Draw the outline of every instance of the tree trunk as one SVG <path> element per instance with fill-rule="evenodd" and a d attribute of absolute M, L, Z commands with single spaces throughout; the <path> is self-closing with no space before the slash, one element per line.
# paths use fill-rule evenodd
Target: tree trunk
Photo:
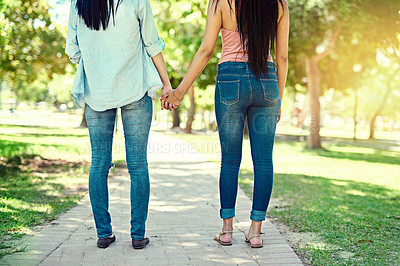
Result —
<path fill-rule="evenodd" d="M 376 113 L 371 120 L 370 125 L 370 131 L 369 140 L 371 140 L 375 139 L 375 125 L 376 119 L 378 115 Z"/>
<path fill-rule="evenodd" d="M 178 128 L 180 127 L 180 123 L 179 108 L 177 108 L 172 110 L 173 122 L 172 128 Z"/>
<path fill-rule="evenodd" d="M 81 123 L 79 127 L 82 128 L 87 128 L 87 122 L 85 114 L 85 113 L 84 111 Z"/>
<path fill-rule="evenodd" d="M 321 72 L 319 68 L 319 63 L 322 58 L 314 54 L 314 56 L 306 58 L 306 71 L 308 80 L 307 85 L 309 93 L 310 101 L 310 110 L 311 120 L 310 129 L 310 133 L 307 139 L 307 149 L 321 149 L 320 126 L 320 105 L 319 98 L 320 94 Z"/>
<path fill-rule="evenodd" d="M 323 53 L 319 54 L 315 54 L 310 57 L 306 57 L 305 64 L 306 62 L 306 71 L 308 80 L 307 85 L 310 97 L 310 113 L 311 117 L 310 134 L 307 139 L 307 148 L 312 149 L 322 149 L 320 134 L 320 105 L 319 98 L 320 94 L 321 78 L 321 72 L 319 68 L 319 62 L 333 50 L 337 41 L 343 24 L 339 23 L 332 34 L 331 38 L 327 47 Z M 318 44 L 314 44 L 315 50 Z"/>
<path fill-rule="evenodd" d="M 357 118 L 358 102 L 358 90 L 359 89 L 355 88 L 354 93 L 355 93 L 354 102 L 354 112 L 353 119 L 354 127 L 354 131 L 353 140 L 357 140 L 357 125 L 358 123 Z"/>
<path fill-rule="evenodd" d="M 14 105 L 10 107 L 10 109 L 11 111 L 16 110 L 18 109 L 19 103 L 19 94 L 17 90 L 15 92 L 14 90 L 15 100 Z"/>
<path fill-rule="evenodd" d="M 195 99 L 193 86 L 191 86 L 188 91 L 188 93 L 190 101 L 190 106 L 187 112 L 187 121 L 186 126 L 184 130 L 185 133 L 192 133 L 192 124 L 194 120 L 195 110 L 196 105 L 195 104 Z"/>
<path fill-rule="evenodd" d="M 296 88 L 294 88 L 293 99 L 292 114 L 290 124 L 293 125 L 291 126 L 296 125 L 297 127 L 299 119 L 299 114 L 297 106 L 298 106 L 297 101 L 297 95 Z M 296 121 L 294 124 L 294 120 Z"/>
<path fill-rule="evenodd" d="M 375 139 L 375 123 L 377 118 L 380 114 L 384 108 L 391 92 L 393 89 L 392 85 L 392 81 L 400 71 L 400 66 L 389 78 L 388 80 L 387 89 L 384 97 L 378 109 L 374 115 L 371 120 L 370 127 L 370 132 L 369 139 L 371 140 Z"/>

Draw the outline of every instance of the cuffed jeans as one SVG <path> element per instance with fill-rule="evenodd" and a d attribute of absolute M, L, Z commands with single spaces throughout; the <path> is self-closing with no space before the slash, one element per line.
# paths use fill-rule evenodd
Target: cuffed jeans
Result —
<path fill-rule="evenodd" d="M 220 190 L 220 202 L 221 206 L 220 215 L 222 219 L 229 219 L 235 216 L 235 208 L 238 185 L 238 177 L 242 154 L 242 148 L 244 125 L 247 117 L 254 170 L 254 179 L 253 202 L 250 218 L 253 221 L 265 221 L 266 211 L 270 200 L 273 183 L 273 166 L 272 155 L 277 121 L 280 110 L 281 102 L 274 63 L 268 62 L 268 74 L 256 79 L 247 62 L 226 62 L 218 65 L 217 81 L 215 95 L 215 108 L 222 154 L 219 186 Z"/>
<path fill-rule="evenodd" d="M 150 97 L 146 95 L 142 99 L 125 106 L 121 107 L 121 112 L 125 138 L 126 159 L 131 181 L 130 195 L 131 205 L 131 239 L 142 240 L 145 234 L 145 223 L 147 219 L 148 207 L 150 188 L 147 159 L 147 148 L 149 132 L 152 118 L 152 101 Z M 89 194 L 96 226 L 98 238 L 107 238 L 112 235 L 111 217 L 109 211 L 108 177 L 109 169 L 113 166 L 112 159 L 112 151 L 113 135 L 117 109 L 111 109 L 101 112 L 94 111 L 86 104 L 85 111 L 89 131 L 92 153 L 92 158 L 89 177 Z"/>

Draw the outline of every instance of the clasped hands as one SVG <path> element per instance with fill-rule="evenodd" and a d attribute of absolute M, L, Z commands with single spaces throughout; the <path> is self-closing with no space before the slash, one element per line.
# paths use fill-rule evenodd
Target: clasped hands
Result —
<path fill-rule="evenodd" d="M 165 110 L 164 109 L 171 111 L 181 105 L 181 101 L 183 97 L 177 95 L 176 90 L 173 90 L 172 87 L 163 87 L 162 92 L 160 99 L 161 103 L 161 110 Z"/>

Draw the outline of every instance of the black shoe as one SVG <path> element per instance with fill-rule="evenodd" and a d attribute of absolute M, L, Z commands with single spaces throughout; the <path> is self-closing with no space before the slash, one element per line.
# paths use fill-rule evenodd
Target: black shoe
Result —
<path fill-rule="evenodd" d="M 107 248 L 111 243 L 115 242 L 116 238 L 114 234 L 113 236 L 108 238 L 102 239 L 98 239 L 97 243 L 97 247 L 102 248 Z"/>
<path fill-rule="evenodd" d="M 136 240 L 132 239 L 132 245 L 134 249 L 142 249 L 147 246 L 148 242 L 149 244 L 149 239 L 146 237 L 141 240 Z"/>

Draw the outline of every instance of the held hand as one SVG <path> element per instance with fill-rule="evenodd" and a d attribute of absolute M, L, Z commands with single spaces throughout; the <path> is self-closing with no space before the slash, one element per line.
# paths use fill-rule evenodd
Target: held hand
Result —
<path fill-rule="evenodd" d="M 170 91 L 161 97 L 161 101 L 163 101 L 164 99 L 165 103 L 171 104 L 174 108 L 175 108 L 181 104 L 182 103 L 180 103 L 182 99 L 178 99 L 175 93 L 176 90 L 171 90 L 173 91 Z"/>
<path fill-rule="evenodd" d="M 170 111 L 174 108 L 176 108 L 176 106 L 173 106 L 165 101 L 165 98 L 163 96 L 167 94 L 173 90 L 171 86 L 164 86 L 162 89 L 161 97 L 159 98 L 161 102 L 161 110 L 162 110 L 166 109 Z"/>

